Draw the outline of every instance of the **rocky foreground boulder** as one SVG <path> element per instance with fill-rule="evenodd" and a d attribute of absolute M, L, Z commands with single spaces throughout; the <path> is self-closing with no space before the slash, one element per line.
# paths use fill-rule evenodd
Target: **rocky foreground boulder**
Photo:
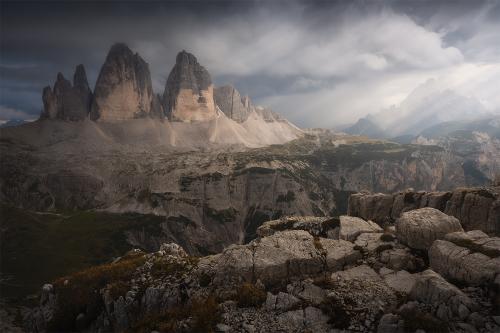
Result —
<path fill-rule="evenodd" d="M 409 190 L 393 194 L 370 193 L 364 192 L 351 195 L 348 206 L 348 215 L 360 217 L 366 220 L 371 220 L 381 224 L 385 222 L 394 222 L 404 212 L 418 208 L 429 207 L 437 209 L 460 220 L 461 225 L 466 231 L 473 230 L 481 230 L 490 235 L 500 236 L 500 187 L 495 185 L 490 187 L 464 188 L 458 188 L 453 191 L 445 192 L 429 192 Z"/>
<path fill-rule="evenodd" d="M 476 285 L 489 284 L 493 283 L 500 272 L 500 238 L 496 237 L 490 237 L 481 231 L 477 230 L 468 232 L 456 232 L 447 234 L 444 239 L 434 242 L 429 250 L 430 267 L 448 279 L 469 285 Z"/>
<path fill-rule="evenodd" d="M 147 254 L 139 250 L 132 251 L 110 263 L 64 277 L 44 286 L 39 306 L 26 314 L 24 321 L 29 332 L 84 330 L 88 332 L 120 331 L 149 332 L 305 332 L 416 332 L 491 332 L 500 330 L 499 316 L 500 276 L 494 265 L 479 261 L 474 273 L 455 274 L 468 269 L 468 253 L 480 253 L 491 260 L 498 260 L 498 239 L 489 237 L 480 231 L 447 233 L 442 240 L 435 240 L 429 251 L 430 267 L 426 264 L 425 252 L 415 252 L 398 239 L 400 235 L 391 225 L 380 231 L 368 221 L 343 216 L 338 218 L 293 217 L 267 222 L 258 231 L 259 237 L 247 244 L 230 246 L 219 254 L 199 258 L 191 257 L 176 243 L 163 244 L 158 252 Z M 445 229 L 438 223 L 425 223 L 436 214 L 432 211 L 419 209 L 413 212 L 414 220 L 424 221 L 422 228 L 435 236 Z M 462 249 L 449 253 L 440 252 L 441 246 L 448 243 Z M 472 279 L 463 278 L 480 275 L 484 278 Z"/>
<path fill-rule="evenodd" d="M 447 215 L 436 209 L 432 208 L 422 208 L 403 213 L 400 218 L 396 221 L 396 235 L 401 242 L 414 249 L 426 250 L 432 245 L 435 240 L 444 238 L 449 232 L 463 231 L 461 226 L 459 220 L 452 216 Z"/>
<path fill-rule="evenodd" d="M 231 246 L 220 254 L 203 258 L 198 262 L 203 274 L 209 275 L 216 284 L 224 284 L 233 278 L 239 281 L 252 282 L 259 280 L 265 285 L 271 286 L 291 279 L 318 275 L 339 270 L 353 263 L 362 256 L 359 251 L 354 250 L 354 244 L 341 240 L 336 240 L 324 238 L 316 238 L 306 231 L 300 230 L 284 230 L 267 237 L 258 239 L 247 245 Z"/>

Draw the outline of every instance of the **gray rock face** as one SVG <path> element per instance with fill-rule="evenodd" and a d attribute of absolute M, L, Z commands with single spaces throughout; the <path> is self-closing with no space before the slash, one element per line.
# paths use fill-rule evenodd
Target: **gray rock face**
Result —
<path fill-rule="evenodd" d="M 374 194 L 368 193 L 357 193 L 350 196 L 348 206 L 348 215 L 362 218 L 366 220 L 372 220 L 378 223 L 384 223 L 390 216 L 394 198 L 390 195 L 379 193 Z"/>
<path fill-rule="evenodd" d="M 99 74 L 94 92 L 94 98 L 91 111 L 91 119 L 108 121 L 119 120 L 123 120 L 143 117 L 150 114 L 153 100 L 153 96 L 151 78 L 148 65 L 138 54 L 134 54 L 125 44 L 118 43 L 112 46 L 108 54 Z"/>
<path fill-rule="evenodd" d="M 350 241 L 354 241 L 360 234 L 365 233 L 379 233 L 383 231 L 381 227 L 371 221 L 366 221 L 360 218 L 348 216 L 340 216 L 339 238 L 345 240 Z"/>
<path fill-rule="evenodd" d="M 47 330 L 47 325 L 53 318 L 56 312 L 57 308 L 57 297 L 52 284 L 46 284 L 42 287 L 39 306 L 32 311 L 26 314 L 23 319 L 25 327 L 28 327 L 32 330 L 38 332 L 43 332 Z"/>
<path fill-rule="evenodd" d="M 479 229 L 491 235 L 500 235 L 500 187 L 496 186 L 491 187 L 475 188 L 459 188 L 453 191 L 447 192 L 425 192 L 405 191 L 389 195 L 382 194 L 358 193 L 350 196 L 349 203 L 348 214 L 366 219 L 370 219 L 378 223 L 382 223 L 388 220 L 395 220 L 403 213 L 410 210 L 426 207 L 431 207 L 458 218 L 465 230 L 472 230 Z"/>
<path fill-rule="evenodd" d="M 382 240 L 381 239 L 381 235 L 382 237 L 383 233 L 363 233 L 358 236 L 354 242 L 354 244 L 362 248 L 363 248 L 364 251 L 369 252 L 373 252 L 377 251 L 377 249 L 388 244 L 389 243 Z"/>
<path fill-rule="evenodd" d="M 240 94 L 234 87 L 230 85 L 218 87 L 214 88 L 214 98 L 217 105 L 226 116 L 238 122 L 244 122 L 248 118 L 248 114 L 254 109 L 250 102 L 249 97 L 243 100 Z"/>
<path fill-rule="evenodd" d="M 403 213 L 396 223 L 396 235 L 399 240 L 410 247 L 416 249 L 427 250 L 435 240 L 444 238 L 445 235 L 451 232 L 459 231 L 463 231 L 459 221 L 454 217 L 447 215 L 436 209 L 432 208 L 423 208 Z"/>
<path fill-rule="evenodd" d="M 435 314 L 440 320 L 447 321 L 455 317 L 461 317 L 460 312 L 463 312 L 462 308 L 466 308 L 469 312 L 473 312 L 477 305 L 466 295 L 456 287 L 445 280 L 445 279 L 435 272 L 431 270 L 426 270 L 420 274 L 410 293 L 410 297 L 413 299 L 423 303 L 432 305 L 435 309 Z"/>
<path fill-rule="evenodd" d="M 131 258 L 142 259 L 129 277 L 119 277 L 128 290 L 117 293 L 113 279 L 99 291 L 103 303 L 97 307 L 98 314 L 82 310 L 71 312 L 77 327 L 90 332 L 121 331 L 140 323 L 159 311 L 170 311 L 192 305 L 192 318 L 197 319 L 199 306 L 219 312 L 218 321 L 211 323 L 211 327 L 223 332 L 332 332 L 343 331 L 370 332 L 400 332 L 424 330 L 429 333 L 439 330 L 482 332 L 497 331 L 496 318 L 490 314 L 494 307 L 489 298 L 495 290 L 489 283 L 482 287 L 465 287 L 461 290 L 430 269 L 413 275 L 404 270 L 395 271 L 379 265 L 379 254 L 363 252 L 362 258 L 351 242 L 315 237 L 305 230 L 275 230 L 272 234 L 255 240 L 248 244 L 229 247 L 220 254 L 196 259 L 187 255 L 182 247 L 174 243 L 163 243 L 157 252 L 145 254 L 139 250 L 134 250 L 114 261 L 112 265 Z M 58 290 L 61 286 L 44 285 L 40 305 L 24 318 L 28 331 L 43 330 L 57 308 Z M 494 253 L 499 249 L 498 240 L 489 238 L 481 231 L 467 233 L 457 232 L 446 235 L 447 240 L 436 240 L 433 245 L 442 242 L 464 242 L 477 249 Z M 196 321 L 173 317 L 171 322 L 187 331 L 196 331 Z M 162 331 L 162 325 L 153 322 L 150 330 Z M 402 245 L 394 241 L 392 250 L 403 249 Z M 402 299 L 412 300 L 398 308 Z M 70 277 L 63 284 L 79 281 Z M 357 240 L 364 235 L 379 235 L 376 233 L 362 233 Z M 449 261 L 449 265 L 461 264 Z"/>
<path fill-rule="evenodd" d="M 411 274 L 404 270 L 394 272 L 384 275 L 383 278 L 386 284 L 393 289 L 397 291 L 402 293 L 409 294 L 414 286 L 416 282 L 416 278 L 414 274 Z"/>
<path fill-rule="evenodd" d="M 156 94 L 154 94 L 152 99 L 150 115 L 153 118 L 164 119 L 165 115 L 160 95 Z"/>
<path fill-rule="evenodd" d="M 362 265 L 340 272 L 332 274 L 332 286 L 328 294 L 325 302 L 327 311 L 333 311 L 333 320 L 338 322 L 345 321 L 344 325 L 337 325 L 350 331 L 372 332 L 376 330 L 376 323 L 375 319 L 381 312 L 385 312 L 394 307 L 397 303 L 397 299 L 395 291 L 387 285 L 378 275 L 374 270 L 367 266 Z M 343 308 L 345 318 L 340 318 L 343 311 L 334 311 L 339 307 Z"/>
<path fill-rule="evenodd" d="M 44 109 L 41 115 L 41 119 L 56 119 L 76 121 L 85 119 L 89 114 L 92 95 L 91 91 L 88 85 L 86 74 L 83 65 L 77 65 L 73 79 L 73 85 L 59 72 L 53 90 L 48 86 L 44 88 L 42 97 L 44 106 Z"/>
<path fill-rule="evenodd" d="M 166 114 L 171 120 L 186 121 L 201 121 L 215 118 L 216 113 L 213 92 L 213 86 L 209 72 L 202 66 L 198 62 L 195 56 L 185 51 L 181 51 L 176 58 L 176 63 L 170 73 L 167 80 L 163 96 L 163 107 Z"/>
<path fill-rule="evenodd" d="M 341 269 L 344 265 L 351 263 L 360 258 L 359 252 L 353 249 L 354 245 L 350 242 L 320 238 L 316 240 L 308 232 L 300 230 L 278 232 L 270 236 L 253 241 L 247 245 L 233 246 L 216 255 L 203 258 L 198 265 L 207 273 L 214 276 L 214 283 L 223 284 L 232 278 L 241 279 L 245 281 L 254 281 L 258 279 L 267 285 L 280 283 L 294 277 L 304 277 L 316 275 L 323 271 L 335 271 Z"/>
<path fill-rule="evenodd" d="M 87 112 L 91 111 L 90 110 L 92 99 L 92 92 L 89 86 L 84 66 L 81 64 L 76 67 L 76 69 L 73 78 L 73 87 L 78 93 L 82 100 L 84 105 Z"/>
<path fill-rule="evenodd" d="M 276 295 L 268 293 L 266 298 L 265 307 L 269 310 L 284 311 L 288 311 L 293 309 L 297 307 L 301 302 L 298 298 L 290 294 L 282 292 L 280 292 Z"/>
<path fill-rule="evenodd" d="M 446 278 L 472 285 L 479 285 L 493 282 L 495 278 L 500 272 L 500 239 L 496 237 L 491 238 L 484 234 L 478 231 L 463 233 L 452 233 L 446 236 L 444 240 L 439 240 L 433 243 L 429 251 L 429 259 L 431 268 L 442 275 Z"/>
<path fill-rule="evenodd" d="M 265 222 L 257 229 L 257 235 L 261 237 L 269 236 L 279 231 L 288 230 L 303 230 L 308 232 L 312 235 L 326 237 L 330 230 L 338 226 L 338 219 L 329 217 L 296 216 L 287 216 L 279 219 Z"/>
<path fill-rule="evenodd" d="M 446 205 L 444 213 L 457 217 L 461 222 L 465 230 L 472 230 L 479 229 L 490 235 L 500 235 L 500 186 L 488 188 L 476 188 L 470 189 L 464 188 L 460 188 L 453 191 L 450 199 Z"/>
<path fill-rule="evenodd" d="M 282 120 L 281 116 L 280 116 L 269 108 L 263 107 L 257 106 L 259 107 L 255 107 L 255 112 L 261 116 L 265 121 L 270 122 L 278 121 Z"/>

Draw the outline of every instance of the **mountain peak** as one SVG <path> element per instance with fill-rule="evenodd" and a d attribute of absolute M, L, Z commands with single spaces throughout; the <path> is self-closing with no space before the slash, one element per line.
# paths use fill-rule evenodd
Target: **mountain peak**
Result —
<path fill-rule="evenodd" d="M 85 69 L 83 65 L 84 64 L 80 64 L 76 67 L 75 72 L 73 78 L 73 86 L 85 89 L 86 90 L 90 90 L 88 86 L 88 82 Z"/>
<path fill-rule="evenodd" d="M 238 122 L 243 122 L 247 119 L 250 112 L 254 110 L 248 98 L 242 97 L 236 88 L 230 84 L 214 88 L 214 98 L 217 105 L 224 114 L 228 117 Z"/>
<path fill-rule="evenodd" d="M 182 121 L 200 121 L 213 119 L 216 115 L 213 93 L 213 86 L 209 72 L 202 66 L 198 62 L 195 56 L 183 50 L 177 54 L 176 62 L 169 75 L 166 84 L 163 97 L 163 103 L 164 109 L 170 119 Z"/>
<path fill-rule="evenodd" d="M 53 89 L 50 86 L 44 87 L 42 97 L 44 109 L 41 115 L 42 118 L 53 118 L 76 121 L 85 119 L 89 113 L 92 94 L 88 84 L 85 72 L 83 65 L 77 65 L 73 78 L 73 85 L 64 76 L 60 71 L 58 74 Z"/>
<path fill-rule="evenodd" d="M 63 77 L 65 76 L 60 72 L 58 72 L 56 79 L 56 81 L 62 81 L 67 80 Z"/>
<path fill-rule="evenodd" d="M 127 54 L 133 55 L 133 53 L 131 49 L 129 48 L 127 44 L 120 42 L 119 42 L 112 45 L 109 52 L 108 51 L 108 56 Z"/>
<path fill-rule="evenodd" d="M 138 54 L 134 54 L 130 48 L 124 43 L 116 43 L 111 48 L 101 69 L 96 84 L 91 114 L 91 119 L 112 120 L 120 120 L 131 119 L 145 116 L 150 113 L 153 96 L 151 78 L 148 65 Z"/>
<path fill-rule="evenodd" d="M 184 50 L 183 50 L 179 52 L 176 57 L 176 63 L 184 63 L 193 64 L 198 64 L 197 58 L 192 54 Z"/>

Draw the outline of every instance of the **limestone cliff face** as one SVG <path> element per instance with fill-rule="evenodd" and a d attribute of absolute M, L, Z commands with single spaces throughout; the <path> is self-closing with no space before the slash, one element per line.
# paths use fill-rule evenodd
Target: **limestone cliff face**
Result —
<path fill-rule="evenodd" d="M 252 111 L 253 107 L 250 103 L 248 96 L 244 101 L 239 92 L 231 85 L 229 85 L 214 88 L 214 95 L 215 101 L 217 105 L 224 114 L 228 117 L 238 122 L 244 122 L 248 118 L 248 114 Z"/>
<path fill-rule="evenodd" d="M 152 99 L 150 115 L 151 118 L 165 119 L 165 115 L 163 107 L 161 103 L 161 99 L 160 95 L 156 94 L 155 94 Z"/>
<path fill-rule="evenodd" d="M 112 46 L 102 67 L 95 87 L 91 113 L 91 119 L 95 120 L 99 119 L 104 121 L 123 120 L 143 117 L 150 114 L 154 97 L 153 93 L 150 73 L 148 65 L 137 53 L 135 54 L 124 44 L 119 43 Z"/>
<path fill-rule="evenodd" d="M 79 64 L 76 68 L 73 79 L 73 86 L 60 72 L 52 90 L 50 86 L 44 88 L 42 97 L 44 108 L 40 118 L 49 119 L 57 119 L 77 121 L 85 119 L 89 113 L 92 94 L 88 84 L 84 66 Z"/>
<path fill-rule="evenodd" d="M 198 63 L 197 59 L 191 54 L 183 50 L 177 55 L 175 64 L 168 77 L 163 96 L 163 108 L 169 119 L 176 121 L 206 121 L 216 118 L 216 109 L 214 101 L 213 86 L 210 75 L 206 69 Z"/>
<path fill-rule="evenodd" d="M 58 154 L 43 152 L 30 154 L 33 160 L 28 160 L 25 153 L 10 146 L 0 147 L 3 158 L 0 176 L 0 201 L 35 210 L 100 208 L 112 212 L 134 212 L 165 217 L 164 232 L 187 247 L 191 253 L 204 253 L 218 251 L 229 244 L 249 240 L 255 236 L 255 230 L 262 222 L 285 215 L 335 216 L 346 212 L 349 194 L 362 190 L 379 191 L 389 193 L 411 187 L 418 189 L 448 190 L 465 184 L 465 178 L 459 161 L 434 147 L 383 143 L 374 143 L 334 146 L 335 137 L 320 138 L 310 135 L 284 145 L 238 152 L 226 150 L 208 151 L 170 152 L 163 149 L 150 151 L 134 150 L 130 144 L 111 153 L 95 151 Z M 140 234 L 129 235 L 138 245 L 144 237 Z M 70 174 L 61 171 L 65 169 L 75 171 Z M 392 216 L 390 210 L 382 216 Z M 392 196 L 388 207 L 392 208 Z"/>
<path fill-rule="evenodd" d="M 397 219 L 404 212 L 418 208 L 429 207 L 438 209 L 449 215 L 454 216 L 460 220 L 462 227 L 466 230 L 471 230 L 480 229 L 489 234 L 496 235 L 500 235 L 500 187 L 487 187 L 483 188 L 458 188 L 452 191 L 442 192 L 405 191 L 393 194 L 380 194 L 360 193 L 352 195 L 349 200 L 348 214 L 351 215 L 373 220 L 380 223 Z"/>
<path fill-rule="evenodd" d="M 271 110 L 271 109 L 259 106 L 254 106 L 249 96 L 241 96 L 239 92 L 232 85 L 225 85 L 227 86 L 216 87 L 214 90 L 214 95 L 215 103 L 226 116 L 231 119 L 241 123 L 248 119 L 249 115 L 254 112 L 261 116 L 266 122 L 272 122 L 285 120 L 280 116 Z"/>

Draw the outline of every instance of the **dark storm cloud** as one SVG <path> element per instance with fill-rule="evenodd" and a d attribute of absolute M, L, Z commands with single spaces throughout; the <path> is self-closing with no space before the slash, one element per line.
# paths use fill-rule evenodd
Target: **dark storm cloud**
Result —
<path fill-rule="evenodd" d="M 183 49 L 193 52 L 211 73 L 216 84 L 230 83 L 259 102 L 269 102 L 275 108 L 301 125 L 313 126 L 324 125 L 323 119 L 347 119 L 362 114 L 363 104 L 351 107 L 348 102 L 355 96 L 383 85 L 385 95 L 380 100 L 393 100 L 400 92 L 390 88 L 393 80 L 418 74 L 423 79 L 428 73 L 471 61 L 490 61 L 500 55 L 498 33 L 498 1 L 446 1 L 231 1 L 135 2 L 131 1 L 79 2 L 1 2 L 0 119 L 8 117 L 14 110 L 26 118 L 37 117 L 41 107 L 41 89 L 48 84 L 52 85 L 58 71 L 71 79 L 75 65 L 84 63 L 90 83 L 94 84 L 109 47 L 115 42 L 125 42 L 149 62 L 155 90 L 161 93 L 177 52 Z M 372 105 L 371 96 L 362 95 L 368 106 Z M 404 83 L 409 87 L 418 85 L 409 79 Z"/>

